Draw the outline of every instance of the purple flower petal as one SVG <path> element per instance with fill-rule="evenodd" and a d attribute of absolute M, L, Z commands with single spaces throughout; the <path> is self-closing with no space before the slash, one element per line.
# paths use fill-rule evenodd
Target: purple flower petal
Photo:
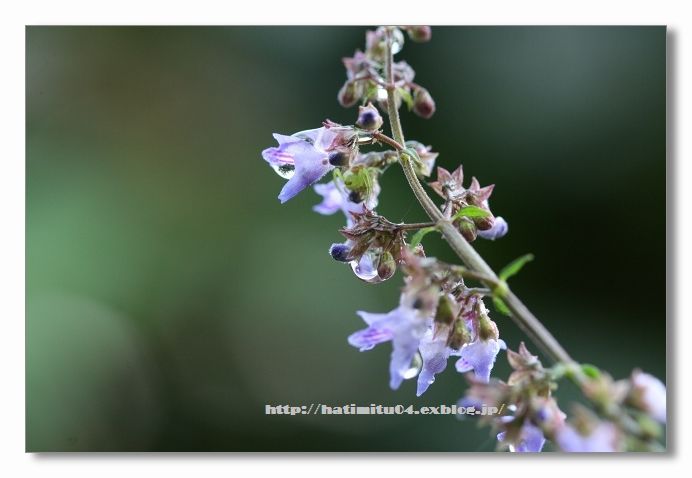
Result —
<path fill-rule="evenodd" d="M 315 184 L 313 188 L 315 192 L 323 197 L 323 201 L 319 204 L 313 206 L 313 210 L 323 215 L 332 215 L 341 209 L 343 201 L 343 197 L 342 194 L 332 180 L 331 182 L 319 184 Z"/>
<path fill-rule="evenodd" d="M 330 182 L 322 184 L 317 184 L 313 186 L 314 191 L 323 197 L 323 201 L 319 204 L 313 206 L 313 210 L 324 215 L 330 215 L 339 210 L 343 212 L 347 220 L 347 227 L 351 227 L 354 221 L 352 213 L 363 213 L 366 207 L 372 211 L 377 205 L 380 187 L 376 180 L 373 189 L 366 200 L 356 203 L 350 200 L 349 195 L 350 192 L 339 178 Z"/>
<path fill-rule="evenodd" d="M 582 435 L 570 425 L 565 425 L 558 430 L 556 434 L 556 441 L 561 450 L 567 452 L 613 452 L 617 451 L 617 428 L 611 423 L 601 422 L 586 436 Z"/>
<path fill-rule="evenodd" d="M 643 372 L 637 371 L 632 375 L 632 383 L 634 387 L 641 395 L 641 401 L 644 409 L 656 420 L 664 424 L 666 423 L 666 388 L 664 384 L 654 376 Z"/>
<path fill-rule="evenodd" d="M 419 315 L 416 310 L 400 304 L 400 306 L 386 314 L 375 314 L 359 311 L 358 313 L 368 325 L 368 327 L 352 334 L 348 339 L 349 344 L 358 348 L 362 351 L 369 350 L 379 343 L 391 340 L 393 347 L 390 363 L 390 385 L 391 389 L 397 389 L 403 380 L 405 372 L 409 369 L 412 361 L 417 351 L 421 339 L 428 327 L 429 321 Z"/>
<path fill-rule="evenodd" d="M 444 334 L 435 337 L 432 329 L 426 332 L 419 345 L 419 350 L 424 363 L 418 377 L 417 390 L 417 396 L 421 396 L 435 380 L 435 374 L 440 373 L 446 368 L 451 349 L 447 345 L 447 336 Z"/>
<path fill-rule="evenodd" d="M 353 134 L 349 128 L 323 128 L 300 132 L 290 136 L 273 134 L 280 146 L 265 149 L 262 153 L 263 158 L 283 177 L 290 178 L 280 193 L 279 198 L 283 204 L 304 189 L 317 181 L 334 168 L 329 162 L 327 151 L 332 149 L 344 140 L 344 135 Z"/>
<path fill-rule="evenodd" d="M 543 433 L 541 429 L 526 421 L 522 426 L 522 429 L 520 435 L 520 441 L 514 445 L 510 445 L 510 451 L 522 453 L 536 453 L 541 451 L 546 441 Z"/>
<path fill-rule="evenodd" d="M 508 230 L 508 224 L 501 216 L 496 217 L 493 225 L 490 229 L 482 231 L 481 230 L 477 231 L 478 235 L 483 238 L 489 240 L 495 240 L 500 238 L 507 234 Z"/>
<path fill-rule="evenodd" d="M 460 358 L 455 365 L 458 372 L 464 373 L 473 370 L 477 378 L 485 382 L 489 382 L 490 374 L 497 355 L 501 349 L 506 349 L 505 343 L 500 339 L 492 339 L 485 341 L 478 339 L 470 344 L 464 345 L 459 352 Z"/>

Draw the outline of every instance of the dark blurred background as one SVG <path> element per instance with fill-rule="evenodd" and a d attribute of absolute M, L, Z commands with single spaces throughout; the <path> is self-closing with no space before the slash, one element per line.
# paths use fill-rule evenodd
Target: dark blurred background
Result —
<path fill-rule="evenodd" d="M 260 157 L 261 150 L 274 144 L 271 132 L 290 133 L 319 126 L 325 118 L 352 124 L 356 111 L 339 108 L 335 94 L 346 77 L 340 59 L 363 47 L 365 27 L 259 27 L 195 28 L 149 27 L 27 27 L 27 450 L 32 451 L 156 450 L 161 451 L 302 450 L 493 450 L 496 444 L 488 429 L 450 417 L 285 417 L 264 415 L 264 404 L 453 404 L 463 393 L 466 383 L 451 365 L 421 399 L 415 397 L 415 379 L 394 393 L 388 387 L 389 344 L 361 354 L 346 343 L 346 336 L 364 325 L 355 310 L 383 312 L 396 307 L 401 276 L 379 286 L 364 284 L 326 254 L 328 245 L 339 240 L 343 216 L 321 217 L 310 210 L 320 197 L 308 189 L 282 207 L 276 198 L 283 182 Z M 495 269 L 527 252 L 537 255 L 511 285 L 577 360 L 599 365 L 620 379 L 638 366 L 664 379 L 666 367 L 665 305 L 665 27 L 439 27 L 428 45 L 408 42 L 397 58 L 408 60 L 437 101 L 438 112 L 428 121 L 403 113 L 406 136 L 434 146 L 441 165 L 451 169 L 461 162 L 467 175 L 495 185 L 492 209 L 510 222 L 510 233 L 500 241 L 474 243 Z M 397 167 L 384 177 L 379 212 L 396 221 L 425 220 Z M 495 314 L 503 338 L 514 349 L 524 337 L 510 321 Z M 454 260 L 442 239 L 426 237 L 427 254 Z M 567 410 L 575 392 L 567 387 L 558 392 L 560 406 Z M 495 370 L 505 377 L 508 367 L 503 353 Z"/>

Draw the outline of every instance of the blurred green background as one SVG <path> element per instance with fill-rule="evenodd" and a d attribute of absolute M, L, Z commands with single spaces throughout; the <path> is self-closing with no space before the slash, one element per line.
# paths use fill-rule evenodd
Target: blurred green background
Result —
<path fill-rule="evenodd" d="M 28 27 L 26 31 L 27 253 L 27 451 L 417 450 L 421 451 L 492 450 L 496 443 L 487 429 L 450 417 L 265 417 L 264 403 L 453 404 L 464 393 L 464 379 L 450 366 L 420 400 L 412 380 L 395 392 L 388 389 L 388 344 L 362 354 L 347 344 L 346 336 L 363 325 L 355 310 L 383 312 L 396 307 L 401 276 L 377 287 L 360 282 L 326 254 L 344 217 L 320 217 L 310 209 L 320 198 L 308 190 L 281 207 L 276 197 L 284 182 L 261 159 L 259 151 L 274 144 L 271 132 L 287 133 L 317 127 L 325 118 L 352 124 L 356 111 L 340 109 L 335 96 L 346 75 L 339 59 L 363 47 L 365 27 L 321 27 Z M 513 288 L 578 360 L 597 364 L 621 378 L 638 366 L 664 379 L 666 368 L 665 27 L 439 27 L 428 45 L 408 42 L 397 58 L 408 60 L 437 101 L 438 113 L 428 121 L 403 113 L 406 136 L 434 146 L 442 166 L 452 168 L 462 161 L 466 174 L 496 185 L 492 209 L 510 222 L 510 233 L 500 241 L 474 243 L 496 269 L 528 251 L 538 257 L 513 281 Z M 384 179 L 379 211 L 395 222 L 425 219 L 398 169 L 392 168 Z M 524 337 L 510 321 L 495 315 L 503 337 L 512 348 Z M 431 235 L 426 240 L 427 254 L 454 260 L 444 243 Z M 557 395 L 566 410 L 574 391 L 564 388 Z M 502 354 L 495 370 L 504 377 L 508 368 Z"/>

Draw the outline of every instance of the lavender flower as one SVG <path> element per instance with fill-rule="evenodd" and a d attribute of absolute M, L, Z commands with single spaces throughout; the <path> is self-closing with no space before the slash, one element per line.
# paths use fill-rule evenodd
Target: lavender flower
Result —
<path fill-rule="evenodd" d="M 447 365 L 447 361 L 452 351 L 447 345 L 448 338 L 447 334 L 435 334 L 432 328 L 426 332 L 419 344 L 419 348 L 423 363 L 418 379 L 416 396 L 421 396 L 435 380 L 435 375 L 444 371 Z"/>
<path fill-rule="evenodd" d="M 352 202 L 352 196 L 341 180 L 337 179 L 328 183 L 321 183 L 313 186 L 314 191 L 323 197 L 322 203 L 313 206 L 313 210 L 323 215 L 331 215 L 341 210 L 347 218 L 347 227 L 351 227 L 354 222 L 352 213 L 364 213 L 366 208 L 373 211 L 378 203 L 378 196 L 380 189 L 379 184 L 375 183 L 373 190 L 368 197 L 358 202 Z"/>
<path fill-rule="evenodd" d="M 474 342 L 464 345 L 457 354 L 461 357 L 455 364 L 457 372 L 464 373 L 473 370 L 477 378 L 485 382 L 489 381 L 491 371 L 493 367 L 497 356 L 500 350 L 506 349 L 506 345 L 504 341 L 500 339 L 494 339 L 482 340 L 478 337 Z"/>
<path fill-rule="evenodd" d="M 546 440 L 542 430 L 528 421 L 524 421 L 521 428 L 518 441 L 511 443 L 508 445 L 510 452 L 527 453 L 534 453 L 541 452 Z M 502 442 L 506 440 L 507 432 L 502 432 L 497 435 L 498 441 Z M 510 423 L 513 419 L 513 417 L 506 417 Z"/>
<path fill-rule="evenodd" d="M 405 377 L 405 373 L 409 370 L 413 359 L 418 349 L 420 341 L 429 326 L 430 318 L 421 316 L 418 311 L 402 303 L 399 307 L 385 314 L 377 314 L 360 311 L 356 312 L 366 323 L 368 327 L 352 334 L 348 338 L 349 344 L 363 351 L 370 350 L 376 345 L 384 342 L 391 341 L 393 347 L 390 364 L 390 387 L 394 390 L 398 389 Z"/>
<path fill-rule="evenodd" d="M 330 154 L 335 153 L 342 154 L 340 150 L 346 147 L 351 141 L 355 134 L 351 128 L 331 126 L 300 132 L 290 136 L 278 134 L 273 135 L 280 146 L 267 148 L 262 152 L 262 156 L 279 175 L 289 180 L 279 194 L 279 200 L 283 203 L 292 198 L 301 191 L 320 179 L 336 166 L 330 162 Z"/>
<path fill-rule="evenodd" d="M 488 240 L 495 240 L 500 238 L 507 234 L 508 230 L 508 225 L 506 221 L 500 216 L 495 218 L 493 226 L 487 230 L 478 230 L 477 235 L 482 238 Z"/>
<path fill-rule="evenodd" d="M 632 402 L 639 408 L 645 411 L 653 418 L 659 422 L 665 424 L 666 422 L 666 387 L 662 382 L 652 375 L 637 370 L 633 372 L 631 380 L 632 384 Z"/>
<path fill-rule="evenodd" d="M 604 422 L 600 422 L 594 426 L 590 432 L 583 434 L 570 425 L 566 424 L 557 431 L 555 439 L 561 450 L 567 452 L 613 452 L 617 451 L 618 436 L 618 430 L 612 423 Z"/>

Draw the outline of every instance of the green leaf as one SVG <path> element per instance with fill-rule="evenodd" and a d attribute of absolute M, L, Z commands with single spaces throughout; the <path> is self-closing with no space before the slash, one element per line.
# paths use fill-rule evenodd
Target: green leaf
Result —
<path fill-rule="evenodd" d="M 582 370 L 585 375 L 591 378 L 599 378 L 601 374 L 599 369 L 593 365 L 589 364 L 582 364 L 581 367 Z"/>
<path fill-rule="evenodd" d="M 398 91 L 402 98 L 402 99 L 407 106 L 410 112 L 411 109 L 412 111 L 413 105 L 414 103 L 413 98 L 409 91 L 403 88 L 398 88 L 397 92 Z"/>
<path fill-rule="evenodd" d="M 475 206 L 467 206 L 462 208 L 453 216 L 452 221 L 461 217 L 478 218 L 486 217 L 491 215 L 490 212 L 482 208 Z"/>
<path fill-rule="evenodd" d="M 511 316 L 511 312 L 500 297 L 494 295 L 493 298 L 493 303 L 496 310 L 501 313 L 507 316 Z"/>
<path fill-rule="evenodd" d="M 504 281 L 513 276 L 517 274 L 522 268 L 526 264 L 534 259 L 534 254 L 527 254 L 516 259 L 502 269 L 499 274 L 499 278 Z"/>
<path fill-rule="evenodd" d="M 425 235 L 438 229 L 434 226 L 429 226 L 431 227 L 426 227 L 419 230 L 412 236 L 411 240 L 409 245 L 412 250 L 419 244 L 420 244 Z"/>

